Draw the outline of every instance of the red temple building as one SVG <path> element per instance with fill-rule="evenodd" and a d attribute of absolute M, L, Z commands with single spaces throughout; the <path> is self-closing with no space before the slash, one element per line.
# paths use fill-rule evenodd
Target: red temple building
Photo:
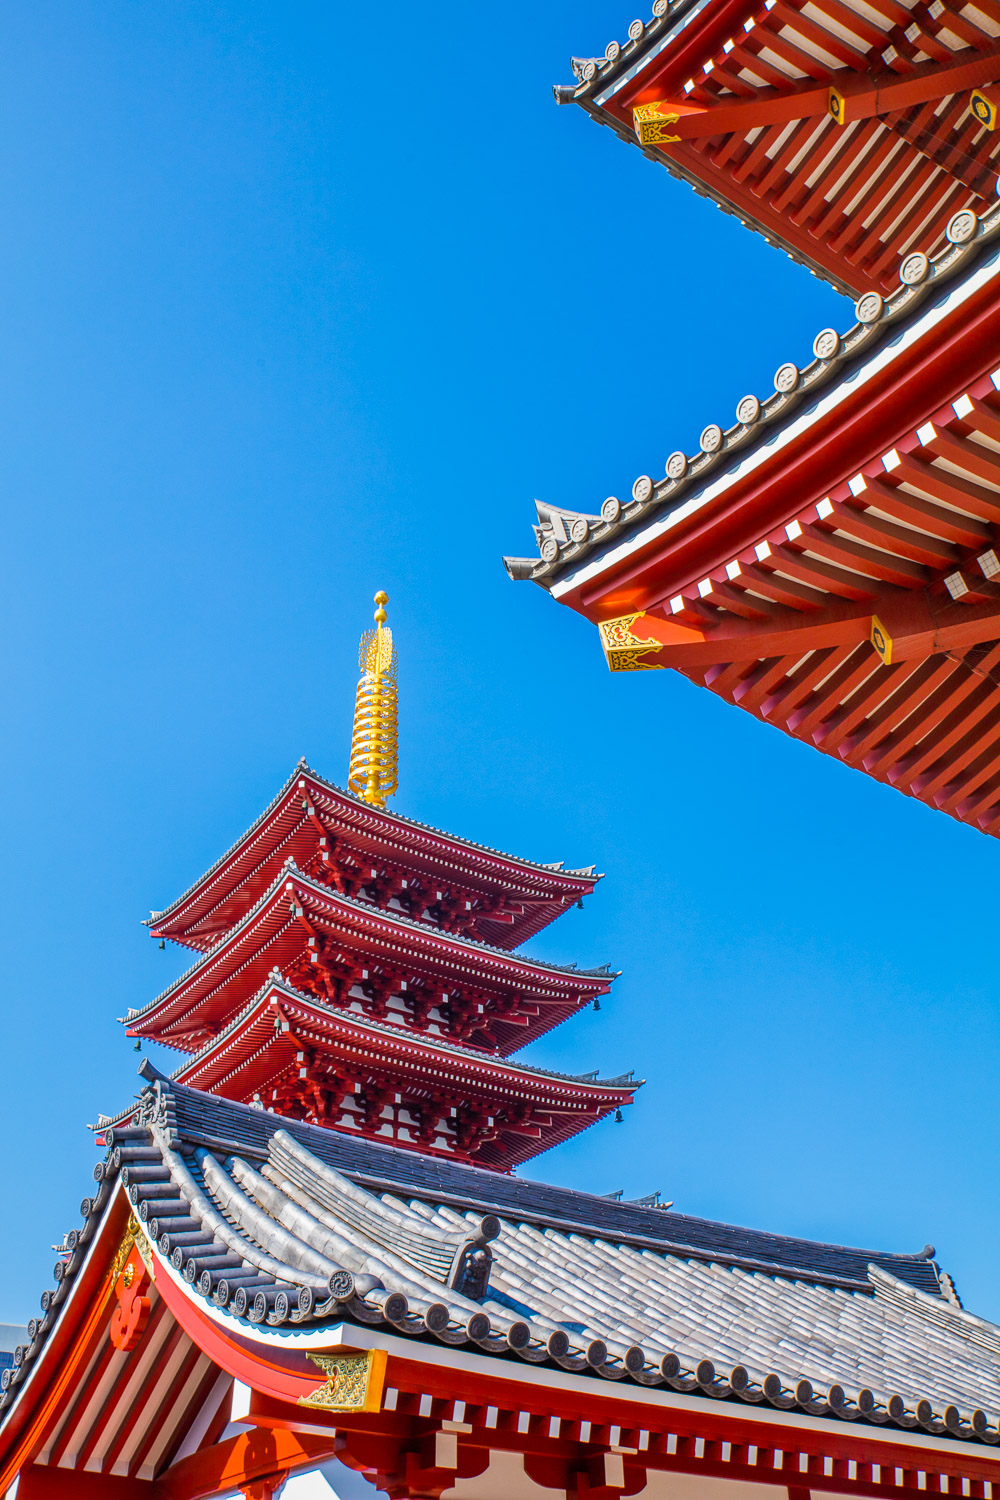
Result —
<path fill-rule="evenodd" d="M 1000 206 L 997 200 L 1000 9 L 993 0 L 904 5 L 895 0 L 710 0 L 658 8 L 650 24 L 632 23 L 626 44 L 610 43 L 604 57 L 574 60 L 577 83 L 555 90 L 660 164 L 857 300 L 849 327 L 819 331 L 810 358 L 779 365 L 771 392 L 742 397 L 730 422 L 709 411 L 698 452 L 665 454 L 663 475 L 641 474 L 625 500 L 581 501 L 578 512 L 538 505 L 537 557 L 506 559 L 512 577 L 534 580 L 596 625 L 612 671 L 672 668 L 765 722 L 984 832 L 1000 832 Z"/>
<path fill-rule="evenodd" d="M 142 1061 L 140 1095 L 99 1129 L 104 1153 L 13 1366 L 0 1373 L 0 1496 L 12 1500 L 274 1500 L 275 1496 L 405 1500 L 1000 1500 L 1000 1328 L 968 1312 L 930 1245 L 915 1254 L 870 1251 L 696 1219 L 658 1201 L 567 1190 L 514 1175 L 520 1163 L 630 1102 L 634 1080 L 562 1077 L 515 1061 L 519 1048 L 606 993 L 614 975 L 544 964 L 515 950 L 595 887 L 596 873 L 515 860 L 387 811 L 396 783 L 396 658 L 380 597 L 375 629 L 364 641 L 347 793 L 300 766 L 254 827 L 180 899 L 150 920 L 153 936 L 189 946 L 194 964 L 157 999 L 126 1017 L 128 1030 L 184 1054 L 173 1078 Z M 641 476 L 629 501 L 576 512 L 539 507 L 538 557 L 508 561 L 596 623 L 613 670 L 673 666 L 763 718 L 982 828 L 998 815 L 994 522 L 1000 520 L 1000 412 L 995 397 L 997 212 L 991 190 L 1000 14 L 995 1 L 800 0 L 657 0 L 653 21 L 576 67 L 579 82 L 559 91 L 859 298 L 855 325 L 819 335 L 812 363 L 780 367 L 773 396 L 741 400 L 735 427 L 706 426 L 697 455 L 671 454 L 663 481 Z M 698 1122 L 668 1120 L 664 1150 L 688 1141 Z"/>
<path fill-rule="evenodd" d="M 613 975 L 545 965 L 514 950 L 594 889 L 597 873 L 519 861 L 396 815 L 384 805 L 395 784 L 395 655 L 380 603 L 378 629 L 365 640 L 348 792 L 299 767 L 257 823 L 187 893 L 149 922 L 153 936 L 190 946 L 196 962 L 156 1000 L 127 1016 L 128 1030 L 185 1054 L 172 1079 L 143 1060 L 138 1100 L 99 1129 L 105 1152 L 27 1336 L 0 1377 L 0 1495 L 15 1500 L 180 1500 L 241 1495 L 250 1500 L 328 1495 L 418 1500 L 809 1500 L 811 1492 L 861 1500 L 913 1500 L 922 1493 L 991 1500 L 1000 1481 L 1000 1329 L 966 1312 L 930 1245 L 915 1255 L 871 1252 L 699 1220 L 648 1197 L 630 1203 L 515 1177 L 516 1165 L 630 1102 L 635 1081 L 564 1077 L 511 1060 L 523 1045 L 607 992 Z"/>

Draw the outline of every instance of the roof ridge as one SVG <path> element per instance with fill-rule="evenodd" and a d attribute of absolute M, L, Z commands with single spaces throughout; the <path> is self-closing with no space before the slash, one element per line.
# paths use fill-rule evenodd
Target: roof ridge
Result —
<path fill-rule="evenodd" d="M 928 1263 L 925 1255 L 874 1251 L 682 1214 L 675 1211 L 611 1203 L 598 1193 L 494 1171 L 488 1168 L 427 1157 L 385 1142 L 361 1139 L 302 1121 L 292 1121 L 174 1080 L 164 1080 L 159 1086 L 175 1094 L 182 1109 L 185 1099 L 222 1115 L 233 1114 L 260 1129 L 262 1121 L 273 1122 L 330 1149 L 367 1158 L 367 1163 L 340 1166 L 349 1175 L 381 1183 L 386 1191 L 404 1191 L 422 1199 L 479 1206 L 515 1214 L 526 1221 L 561 1226 L 581 1235 L 611 1242 L 634 1242 L 687 1259 L 736 1265 L 771 1277 L 827 1284 L 874 1295 L 877 1277 L 884 1274 L 908 1289 L 911 1283 L 888 1272 L 885 1261 L 915 1269 Z M 211 1137 L 219 1147 L 244 1151 L 257 1149 L 232 1137 L 233 1123 L 224 1119 L 217 1122 L 230 1133 Z M 816 1251 L 826 1260 L 845 1255 L 859 1263 L 857 1275 L 816 1264 Z M 695 1230 L 717 1231 L 733 1240 L 727 1247 L 715 1242 L 697 1243 L 690 1233 Z M 517 1198 L 505 1209 L 497 1209 L 496 1195 L 503 1192 L 513 1184 Z M 195 1139 L 210 1132 L 180 1122 L 179 1129 Z M 926 1293 L 929 1309 L 946 1303 L 936 1295 Z M 545 1206 L 533 1207 L 532 1197 L 542 1195 Z M 137 1111 L 135 1105 L 117 1118 L 125 1118 Z M 607 1223 L 608 1210 L 614 1211 L 614 1222 Z M 115 1122 L 103 1119 L 101 1129 Z"/>

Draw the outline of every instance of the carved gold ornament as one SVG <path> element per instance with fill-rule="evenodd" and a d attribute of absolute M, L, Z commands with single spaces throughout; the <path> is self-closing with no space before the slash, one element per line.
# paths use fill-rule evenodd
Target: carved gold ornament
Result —
<path fill-rule="evenodd" d="M 371 1350 L 364 1353 L 338 1355 L 309 1353 L 307 1357 L 318 1366 L 326 1377 L 325 1383 L 307 1395 L 297 1399 L 300 1406 L 321 1410 L 340 1412 L 366 1412 L 379 1411 L 381 1407 L 387 1357 L 384 1350 Z"/>
<path fill-rule="evenodd" d="M 666 102 L 661 101 L 637 106 L 633 110 L 634 129 L 641 146 L 657 146 L 677 142 L 681 139 L 679 135 L 669 133 L 670 127 L 677 124 L 680 115 Z"/>
<path fill-rule="evenodd" d="M 134 1246 L 151 1280 L 155 1280 L 154 1262 L 147 1242 L 136 1217 L 131 1214 L 123 1238 L 116 1253 L 109 1276 L 108 1287 L 112 1290 L 125 1269 Z M 132 1276 L 126 1282 L 126 1287 L 131 1286 Z"/>
<path fill-rule="evenodd" d="M 661 663 L 644 659 L 653 651 L 658 652 L 663 644 L 658 640 L 636 635 L 633 629 L 635 622 L 644 617 L 645 612 L 641 611 L 599 623 L 598 628 L 602 646 L 611 672 L 664 669 Z"/>
<path fill-rule="evenodd" d="M 112 1313 L 109 1331 L 110 1342 L 118 1351 L 130 1353 L 140 1343 L 147 1324 L 151 1307 L 150 1293 L 154 1275 L 154 1261 L 135 1215 L 131 1215 L 112 1264 L 107 1285 L 107 1296 L 115 1296 L 116 1304 Z"/>

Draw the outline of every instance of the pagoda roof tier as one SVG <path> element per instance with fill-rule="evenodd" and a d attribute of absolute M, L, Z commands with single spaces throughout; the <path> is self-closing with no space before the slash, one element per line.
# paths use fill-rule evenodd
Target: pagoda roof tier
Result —
<path fill-rule="evenodd" d="M 228 1025 L 275 969 L 325 1002 L 398 1023 L 402 1032 L 437 1034 L 479 1044 L 503 1056 L 516 1051 L 600 995 L 606 994 L 615 975 L 607 969 L 585 970 L 551 964 L 428 927 L 401 914 L 338 894 L 289 865 L 257 903 L 225 937 L 154 1001 L 124 1017 L 130 1034 L 145 1036 L 184 1050 L 196 1051 Z"/>
<path fill-rule="evenodd" d="M 706 428 L 702 453 L 691 460 L 677 454 L 677 481 L 636 483 L 645 499 L 585 546 L 553 548 L 557 558 L 529 571 L 558 598 L 598 622 L 611 670 L 669 667 L 792 736 L 986 833 L 1000 832 L 1000 370 L 994 370 L 1000 314 L 1000 206 L 993 206 L 966 246 L 955 245 L 927 268 L 925 278 L 884 300 L 870 293 L 858 303 L 859 322 L 842 337 L 827 329 L 816 339 L 817 358 L 802 370 L 790 365 L 789 390 L 759 405 L 727 432 Z"/>
<path fill-rule="evenodd" d="M 628 1076 L 603 1080 L 592 1074 L 573 1077 L 498 1058 L 329 1007 L 277 979 L 271 980 L 222 1033 L 178 1069 L 174 1077 L 181 1083 L 284 1115 L 454 1160 L 464 1160 L 505 1172 L 565 1140 L 630 1102 L 639 1083 Z"/>
<path fill-rule="evenodd" d="M 460 838 L 367 803 L 326 781 L 301 762 L 269 807 L 220 860 L 166 910 L 153 913 L 147 924 L 153 934 L 205 951 L 234 926 L 275 879 L 288 859 L 346 895 L 367 899 L 374 905 L 395 909 L 447 931 L 463 932 L 504 949 L 516 948 L 589 893 L 601 877 L 593 867 L 566 871 L 561 864 L 536 864 Z"/>
<path fill-rule="evenodd" d="M 917 250 L 931 255 L 943 247 L 947 223 L 962 208 L 982 212 L 993 200 L 1000 157 L 1000 133 L 995 129 L 1000 92 L 1000 7 L 995 0 L 944 0 L 916 8 L 889 0 L 691 0 L 661 9 L 649 24 L 633 21 L 624 47 L 612 40 L 603 57 L 572 60 L 578 82 L 554 90 L 559 103 L 575 102 L 630 143 L 840 289 L 852 293 L 893 288 L 901 257 Z"/>

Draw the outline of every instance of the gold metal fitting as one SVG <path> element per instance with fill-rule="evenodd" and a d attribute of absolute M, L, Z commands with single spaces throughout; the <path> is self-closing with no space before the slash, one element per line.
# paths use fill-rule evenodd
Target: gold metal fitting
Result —
<path fill-rule="evenodd" d="M 359 647 L 359 670 L 361 675 L 358 683 L 348 781 L 349 789 L 371 805 L 383 808 L 387 798 L 397 790 L 398 754 L 397 657 L 391 631 L 386 625 L 388 596 L 383 590 L 375 595 L 375 629 L 366 631 L 362 636 Z"/>

